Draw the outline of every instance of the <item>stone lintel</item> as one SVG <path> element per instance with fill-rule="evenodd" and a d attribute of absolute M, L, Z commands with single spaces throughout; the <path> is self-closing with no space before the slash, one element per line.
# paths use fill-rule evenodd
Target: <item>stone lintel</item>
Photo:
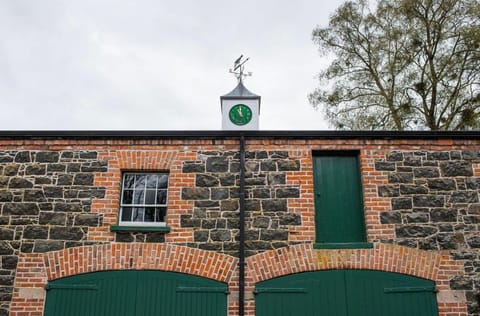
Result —
<path fill-rule="evenodd" d="M 44 288 L 19 288 L 19 296 L 24 299 L 42 299 L 42 301 L 45 297 L 46 292 Z"/>

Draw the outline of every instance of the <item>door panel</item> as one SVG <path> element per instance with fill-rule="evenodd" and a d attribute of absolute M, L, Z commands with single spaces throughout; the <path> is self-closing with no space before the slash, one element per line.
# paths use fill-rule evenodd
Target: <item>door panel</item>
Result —
<path fill-rule="evenodd" d="M 164 272 L 160 274 L 156 271 L 143 271 L 139 276 L 139 282 L 142 286 L 137 286 L 137 310 L 136 315 L 176 315 L 180 316 L 195 315 L 226 315 L 226 299 L 227 289 L 225 285 L 219 282 L 203 278 L 183 274 Z"/>
<path fill-rule="evenodd" d="M 393 316 L 416 315 L 437 315 L 436 299 L 435 288 L 433 282 L 410 276 L 399 274 L 385 272 L 364 270 L 347 270 L 345 272 L 348 285 L 346 295 L 349 299 L 349 311 L 348 315 L 386 315 Z"/>
<path fill-rule="evenodd" d="M 199 277 L 170 272 L 129 270 L 127 271 L 111 271 L 90 273 L 61 279 L 51 282 L 47 287 L 47 295 L 45 311 L 45 316 L 61 316 L 100 315 L 104 316 L 123 315 L 127 316 L 172 315 L 186 316 L 195 315 L 215 316 L 226 315 L 227 303 L 226 297 L 227 287 L 223 283 Z"/>
<path fill-rule="evenodd" d="M 92 273 L 79 275 L 74 277 L 60 279 L 50 283 L 47 287 L 47 296 L 45 312 L 45 316 L 62 315 L 90 315 L 94 316 L 107 315 L 124 315 L 126 316 L 135 314 L 135 307 L 134 300 L 136 292 L 135 286 L 130 286 L 136 283 L 136 275 L 135 271 L 124 271 L 119 279 L 118 273 L 112 272 Z"/>
<path fill-rule="evenodd" d="M 358 157 L 356 153 L 347 152 L 337 153 L 327 153 L 314 156 L 314 176 L 315 198 L 316 226 L 316 239 L 317 243 L 338 243 L 365 242 L 366 240 L 362 191 L 359 168 Z"/>
<path fill-rule="evenodd" d="M 345 290 L 345 285 L 344 281 L 339 279 L 339 275 L 333 271 L 325 271 L 319 279 L 315 273 L 309 273 L 295 274 L 259 283 L 256 288 L 256 305 L 257 315 L 272 315 L 283 316 L 290 315 L 294 316 L 301 315 L 324 315 L 341 316 L 346 315 L 346 303 L 344 294 Z"/>
<path fill-rule="evenodd" d="M 256 287 L 256 316 L 286 316 L 292 315 L 299 316 L 303 315 L 336 316 L 404 316 L 408 315 L 423 316 L 434 316 L 438 315 L 434 285 L 431 281 L 405 275 L 378 271 L 362 270 L 329 270 L 323 271 L 300 273 L 274 279 L 259 283 Z"/>

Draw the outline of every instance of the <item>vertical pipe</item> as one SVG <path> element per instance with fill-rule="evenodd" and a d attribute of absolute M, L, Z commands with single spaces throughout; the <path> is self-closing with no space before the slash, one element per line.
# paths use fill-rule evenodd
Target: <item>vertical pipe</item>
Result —
<path fill-rule="evenodd" d="M 245 287 L 245 139 L 242 134 L 240 137 L 240 177 L 239 181 L 240 186 L 239 191 L 239 246 L 239 316 L 245 316 L 245 301 L 244 297 Z"/>

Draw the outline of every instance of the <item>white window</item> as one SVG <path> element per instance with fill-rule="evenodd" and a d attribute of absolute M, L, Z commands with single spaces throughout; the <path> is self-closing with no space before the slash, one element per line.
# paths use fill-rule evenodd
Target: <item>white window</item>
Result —
<path fill-rule="evenodd" d="M 123 174 L 119 225 L 150 226 L 165 226 L 165 219 L 167 207 L 168 173 L 139 173 L 129 172 Z"/>

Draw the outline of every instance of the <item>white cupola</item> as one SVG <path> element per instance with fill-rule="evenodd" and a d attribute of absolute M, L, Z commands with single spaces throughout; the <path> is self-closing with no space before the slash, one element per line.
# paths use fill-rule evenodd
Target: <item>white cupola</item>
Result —
<path fill-rule="evenodd" d="M 259 130 L 260 103 L 261 97 L 249 91 L 243 84 L 243 77 L 248 75 L 244 73 L 244 65 L 248 58 L 243 61 L 241 59 L 243 55 L 235 61 L 234 69 L 229 71 L 235 74 L 238 81 L 237 86 L 230 92 L 220 97 L 222 114 L 222 130 Z"/>

